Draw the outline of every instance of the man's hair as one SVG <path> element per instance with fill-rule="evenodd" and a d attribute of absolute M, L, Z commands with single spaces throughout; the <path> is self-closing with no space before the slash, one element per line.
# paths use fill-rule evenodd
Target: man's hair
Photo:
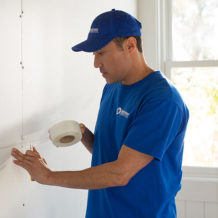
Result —
<path fill-rule="evenodd" d="M 130 36 L 126 37 L 117 37 L 113 39 L 115 40 L 113 40 L 118 47 L 122 49 L 123 49 L 123 45 L 122 47 L 124 41 L 130 37 L 132 37 Z M 142 53 L 143 52 L 142 47 L 142 43 L 141 38 L 140 36 L 131 36 L 134 37 L 135 38 L 137 43 L 137 47 L 138 51 Z"/>

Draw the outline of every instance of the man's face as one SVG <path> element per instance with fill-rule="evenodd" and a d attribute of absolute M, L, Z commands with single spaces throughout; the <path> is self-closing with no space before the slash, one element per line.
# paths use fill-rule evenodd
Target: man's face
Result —
<path fill-rule="evenodd" d="M 93 53 L 94 57 L 94 67 L 99 69 L 106 81 L 111 84 L 114 83 L 120 82 L 125 80 L 125 78 L 128 74 L 129 64 L 128 52 L 124 49 L 118 48 L 116 44 L 112 41 L 111 42 L 101 49 Z"/>

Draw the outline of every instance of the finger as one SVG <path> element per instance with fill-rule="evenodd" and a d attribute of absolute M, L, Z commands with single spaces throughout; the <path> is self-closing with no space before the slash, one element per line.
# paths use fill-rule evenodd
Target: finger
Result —
<path fill-rule="evenodd" d="M 86 128 L 84 124 L 80 123 L 80 125 L 79 123 L 82 134 L 84 134 Z"/>
<path fill-rule="evenodd" d="M 39 152 L 37 151 L 35 147 L 33 147 L 33 151 L 37 156 L 37 157 L 41 158 L 41 156 Z"/>
<path fill-rule="evenodd" d="M 29 164 L 23 162 L 18 160 L 13 160 L 14 163 L 19 166 L 27 170 L 28 172 L 29 168 Z"/>
<path fill-rule="evenodd" d="M 48 164 L 47 163 L 45 159 L 41 157 L 40 153 L 37 151 L 35 147 L 33 147 L 33 152 L 37 154 L 37 157 L 42 159 L 44 163 Z"/>
<path fill-rule="evenodd" d="M 35 161 L 35 160 L 39 158 L 37 157 L 28 155 L 24 155 L 23 162 L 26 162 L 24 161 L 31 163 Z"/>
<path fill-rule="evenodd" d="M 35 147 L 33 147 L 33 151 L 39 155 L 40 155 L 38 151 L 37 151 Z"/>
<path fill-rule="evenodd" d="M 33 163 L 34 159 L 34 157 L 25 155 L 22 157 L 18 156 L 16 159 L 26 165 L 31 165 Z"/>
<path fill-rule="evenodd" d="M 13 149 L 11 155 L 16 159 L 21 162 L 23 162 L 27 164 L 29 164 L 33 161 L 32 158 L 34 157 L 25 154 L 25 155 L 18 150 L 17 149 Z"/>
<path fill-rule="evenodd" d="M 27 156 L 36 157 L 37 158 L 41 158 L 41 157 L 37 151 L 37 153 L 31 150 L 27 150 L 25 154 Z"/>
<path fill-rule="evenodd" d="M 22 155 L 24 154 L 17 149 L 16 148 L 12 148 L 11 152 L 14 153 L 16 153 L 20 155 Z"/>
<path fill-rule="evenodd" d="M 11 152 L 11 155 L 17 159 L 19 158 L 23 158 L 24 156 L 24 154 L 17 149 L 15 148 L 13 148 Z"/>
<path fill-rule="evenodd" d="M 38 157 L 38 155 L 31 150 L 27 150 L 25 153 L 25 155 L 31 156 L 34 157 Z"/>
<path fill-rule="evenodd" d="M 47 163 L 45 159 L 44 158 L 42 159 L 45 164 L 47 165 Z"/>

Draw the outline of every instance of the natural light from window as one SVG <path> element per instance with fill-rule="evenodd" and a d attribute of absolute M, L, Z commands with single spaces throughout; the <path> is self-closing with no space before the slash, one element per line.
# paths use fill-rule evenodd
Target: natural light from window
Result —
<path fill-rule="evenodd" d="M 177 61 L 206 60 L 218 60 L 218 1 L 216 0 L 173 0 L 173 60 Z"/>
<path fill-rule="evenodd" d="M 171 79 L 181 93 L 190 111 L 190 118 L 185 142 L 184 159 L 184 165 L 189 166 L 218 167 L 218 61 L 216 66 L 211 67 L 198 65 L 198 61 L 209 61 L 218 60 L 218 0 L 173 0 L 172 39 L 172 61 L 182 62 L 189 61 L 196 61 L 196 67 L 171 67 Z"/>

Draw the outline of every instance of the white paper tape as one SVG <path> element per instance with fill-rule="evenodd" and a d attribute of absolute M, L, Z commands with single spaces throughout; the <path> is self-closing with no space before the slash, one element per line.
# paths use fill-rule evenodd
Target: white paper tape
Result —
<path fill-rule="evenodd" d="M 53 144 L 58 147 L 62 147 L 69 146 L 75 144 L 81 140 L 82 136 L 82 135 L 79 124 L 75 121 L 71 120 L 66 120 L 56 124 L 49 129 L 49 137 Z"/>

